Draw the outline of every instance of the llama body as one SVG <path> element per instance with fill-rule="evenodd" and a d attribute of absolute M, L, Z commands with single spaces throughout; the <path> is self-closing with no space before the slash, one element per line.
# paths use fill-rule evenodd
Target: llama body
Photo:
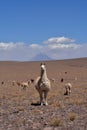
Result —
<path fill-rule="evenodd" d="M 43 105 L 48 105 L 47 101 L 47 97 L 49 90 L 50 92 L 51 86 L 50 81 L 47 76 L 45 64 L 41 64 L 41 72 L 40 76 L 36 79 L 35 83 L 35 87 L 39 94 L 40 98 L 40 104 L 42 105 L 45 104 Z"/>

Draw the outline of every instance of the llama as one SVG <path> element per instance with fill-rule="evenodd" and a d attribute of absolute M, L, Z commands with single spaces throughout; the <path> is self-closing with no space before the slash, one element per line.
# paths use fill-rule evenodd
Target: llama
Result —
<path fill-rule="evenodd" d="M 21 88 L 26 89 L 26 87 L 28 87 L 30 83 L 31 85 L 31 81 L 27 81 L 29 82 L 17 82 L 17 85 L 23 87 Z"/>
<path fill-rule="evenodd" d="M 1 83 L 3 86 L 4 82 L 4 81 L 2 81 Z"/>
<path fill-rule="evenodd" d="M 12 81 L 12 86 L 16 85 L 15 84 L 15 81 Z"/>
<path fill-rule="evenodd" d="M 70 95 L 72 86 L 71 83 L 66 83 L 65 85 L 66 93 L 65 91 L 64 95 Z"/>
<path fill-rule="evenodd" d="M 55 83 L 55 79 L 54 78 L 50 78 L 50 81 L 54 83 Z"/>
<path fill-rule="evenodd" d="M 17 82 L 17 85 L 20 86 L 21 86 L 21 84 L 18 80 Z"/>
<path fill-rule="evenodd" d="M 36 79 L 35 83 L 35 87 L 39 94 L 40 98 L 40 103 L 41 107 L 43 105 L 48 105 L 47 100 L 48 92 L 50 91 L 51 87 L 50 81 L 47 76 L 45 64 L 42 64 L 41 62 L 41 72 L 40 76 Z"/>
<path fill-rule="evenodd" d="M 61 78 L 61 82 L 65 81 L 63 80 L 65 79 Z"/>

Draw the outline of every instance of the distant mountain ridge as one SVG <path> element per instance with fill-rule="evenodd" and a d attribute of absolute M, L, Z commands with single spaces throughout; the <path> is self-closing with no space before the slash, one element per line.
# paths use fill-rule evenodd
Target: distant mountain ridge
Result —
<path fill-rule="evenodd" d="M 48 61 L 46 60 L 52 60 L 52 58 L 51 58 L 45 54 L 41 53 L 38 54 L 30 60 L 33 61 L 44 61 L 42 60 L 46 61 L 44 60 Z"/>

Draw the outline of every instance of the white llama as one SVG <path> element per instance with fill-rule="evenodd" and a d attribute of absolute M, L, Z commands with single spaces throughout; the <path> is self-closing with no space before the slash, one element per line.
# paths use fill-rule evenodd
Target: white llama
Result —
<path fill-rule="evenodd" d="M 44 105 L 48 105 L 47 101 L 47 97 L 48 93 L 51 88 L 50 80 L 49 80 L 47 76 L 45 64 L 42 64 L 41 62 L 41 72 L 40 76 L 36 79 L 35 83 L 35 87 L 39 94 L 40 98 L 40 102 L 41 106 Z"/>
<path fill-rule="evenodd" d="M 70 95 L 72 86 L 71 83 L 66 83 L 65 86 L 66 93 L 65 91 L 64 95 Z"/>

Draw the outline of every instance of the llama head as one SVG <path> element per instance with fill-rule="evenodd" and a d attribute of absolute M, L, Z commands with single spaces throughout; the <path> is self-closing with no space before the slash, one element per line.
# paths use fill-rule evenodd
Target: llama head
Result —
<path fill-rule="evenodd" d="M 41 66 L 41 70 L 45 70 L 46 68 L 45 67 L 45 63 L 41 63 L 40 66 Z"/>

